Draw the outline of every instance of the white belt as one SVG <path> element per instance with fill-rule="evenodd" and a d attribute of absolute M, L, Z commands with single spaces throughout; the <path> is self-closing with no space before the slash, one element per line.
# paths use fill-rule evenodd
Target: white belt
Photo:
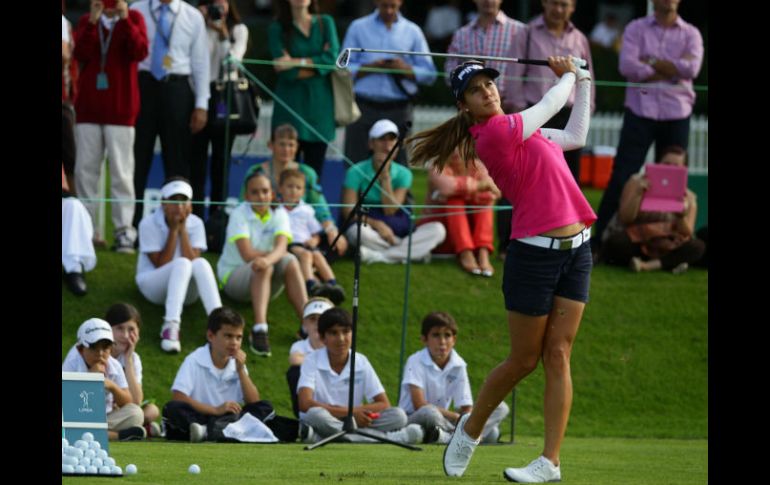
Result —
<path fill-rule="evenodd" d="M 590 228 L 587 227 L 575 236 L 563 238 L 555 238 L 543 236 L 535 236 L 517 239 L 517 241 L 527 244 L 549 249 L 565 250 L 574 249 L 579 247 L 590 239 L 591 232 Z"/>

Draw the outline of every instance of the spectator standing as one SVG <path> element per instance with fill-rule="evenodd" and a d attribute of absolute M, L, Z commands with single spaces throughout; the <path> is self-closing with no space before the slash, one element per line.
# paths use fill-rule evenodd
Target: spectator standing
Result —
<path fill-rule="evenodd" d="M 678 14 L 679 0 L 652 0 L 654 10 L 653 15 L 634 20 L 625 29 L 620 53 L 619 70 L 630 83 L 647 83 L 643 86 L 630 86 L 626 88 L 625 113 L 611 178 L 600 203 L 592 245 L 595 260 L 603 230 L 617 210 L 621 193 L 627 180 L 641 168 L 648 150 L 654 141 L 656 149 L 655 160 L 661 159 L 663 147 L 677 145 L 687 150 L 689 138 L 690 119 L 695 99 L 693 80 L 700 71 L 704 52 L 702 36 L 696 27 L 684 21 Z"/>
<path fill-rule="evenodd" d="M 390 119 L 400 127 L 413 120 L 413 101 L 417 94 L 418 84 L 429 85 L 435 81 L 436 70 L 431 56 L 398 56 L 393 54 L 371 53 L 356 53 L 350 56 L 349 69 L 353 76 L 355 97 L 362 114 L 361 118 L 347 127 L 345 135 L 345 154 L 351 161 L 360 161 L 368 157 L 367 143 L 369 130 L 376 121 L 382 118 Z M 376 0 L 377 9 L 373 13 L 353 21 L 346 33 L 342 48 L 355 47 L 376 49 L 421 52 L 429 52 L 428 44 L 420 27 L 403 16 L 400 12 L 402 0 Z M 362 71 L 363 67 L 407 71 L 404 73 L 384 73 Z M 406 162 L 405 150 L 401 150 L 395 161 L 402 164 Z"/>
<path fill-rule="evenodd" d="M 131 8 L 141 13 L 145 20 L 150 53 L 139 65 L 140 112 L 136 125 L 134 186 L 137 203 L 134 215 L 134 226 L 138 226 L 143 214 L 142 200 L 153 158 L 156 136 L 160 137 L 165 180 L 175 176 L 182 176 L 189 179 L 191 175 L 192 135 L 202 130 L 207 121 L 210 70 L 206 26 L 201 11 L 180 0 L 140 0 L 133 3 Z"/>
<path fill-rule="evenodd" d="M 224 59 L 230 56 L 241 61 L 246 53 L 248 42 L 248 29 L 243 23 L 235 5 L 228 0 L 206 0 L 200 2 L 198 7 L 205 19 L 210 71 L 210 87 L 220 78 L 238 80 L 238 71 L 234 68 L 225 76 L 222 72 Z M 210 195 L 210 202 L 224 202 L 226 195 L 224 191 L 225 145 L 230 153 L 236 135 L 231 132 L 226 140 L 224 132 L 207 125 L 200 131 L 193 135 L 193 149 L 191 171 L 191 186 L 200 199 L 204 198 L 208 164 L 209 169 Z M 195 204 L 192 212 L 200 218 L 204 218 L 204 204 Z M 210 205 L 209 214 L 224 207 L 220 205 Z M 210 166 L 208 162 L 208 149 L 211 144 Z"/>
<path fill-rule="evenodd" d="M 317 0 L 281 0 L 275 3 L 277 14 L 276 19 L 268 26 L 268 40 L 271 57 L 278 63 L 273 66 L 278 73 L 275 91 L 276 97 L 287 103 L 303 120 L 298 119 L 279 103 L 274 104 L 271 131 L 285 123 L 289 123 L 296 128 L 299 134 L 299 150 L 303 162 L 312 167 L 320 178 L 322 174 L 327 146 L 326 140 L 332 141 L 335 137 L 334 102 L 329 69 L 313 67 L 317 65 L 334 65 L 339 49 L 339 40 L 332 16 L 318 14 Z M 320 138 L 304 124 L 303 119 L 320 134 Z"/>
<path fill-rule="evenodd" d="M 82 68 L 78 82 L 80 95 L 74 104 L 79 117 L 75 126 L 77 149 L 75 170 L 77 191 L 83 198 L 92 199 L 99 195 L 99 181 L 106 152 L 109 162 L 111 205 L 111 212 L 114 229 L 114 251 L 131 254 L 135 252 L 136 230 L 133 225 L 134 209 L 134 125 L 139 112 L 138 62 L 147 56 L 148 44 L 144 19 L 139 12 L 129 9 L 125 0 L 91 0 L 90 12 L 80 17 L 76 32 L 78 43 L 73 55 Z M 92 220 L 97 221 L 97 202 L 86 202 Z M 94 227 L 95 238 L 100 240 L 105 236 Z"/>

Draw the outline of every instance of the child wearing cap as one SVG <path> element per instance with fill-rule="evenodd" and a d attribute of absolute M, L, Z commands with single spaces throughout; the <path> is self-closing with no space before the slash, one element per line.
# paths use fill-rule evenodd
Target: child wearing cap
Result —
<path fill-rule="evenodd" d="M 445 312 L 438 311 L 428 314 L 422 321 L 420 339 L 426 347 L 411 355 L 407 360 L 402 380 L 399 407 L 405 411 L 408 416 L 408 422 L 419 424 L 425 427 L 438 426 L 441 430 L 438 442 L 447 443 L 461 414 L 469 413 L 472 409 L 473 401 L 467 371 L 467 365 L 454 348 L 457 340 L 458 326 L 453 317 Z M 494 411 L 485 425 L 481 441 L 487 443 L 495 443 L 500 435 L 499 424 L 507 415 L 509 410 L 505 402 L 501 402 Z"/>
<path fill-rule="evenodd" d="M 288 246 L 288 251 L 298 258 L 308 294 L 314 296 L 321 296 L 328 297 L 337 305 L 344 301 L 345 295 L 344 289 L 337 283 L 334 273 L 324 255 L 318 248 L 321 241 L 321 225 L 315 217 L 313 208 L 305 203 L 302 199 L 305 192 L 305 176 L 299 169 L 287 169 L 280 173 L 279 182 L 279 193 L 281 197 L 282 207 L 287 211 L 291 229 L 292 241 Z M 321 279 L 321 284 L 315 277 L 316 271 Z"/>
<path fill-rule="evenodd" d="M 77 342 L 69 351 L 62 364 L 62 371 L 69 372 L 95 372 L 104 374 L 105 404 L 109 439 L 125 441 L 132 440 L 140 440 L 146 438 L 146 432 L 142 425 L 144 417 L 142 410 L 137 404 L 133 403 L 128 383 L 121 365 L 111 354 L 114 339 L 111 326 L 106 321 L 96 318 L 92 318 L 82 323 L 77 332 Z"/>
<path fill-rule="evenodd" d="M 114 343 L 112 347 L 112 356 L 122 365 L 133 403 L 141 406 L 144 416 L 143 424 L 149 436 L 155 437 L 161 435 L 160 425 L 156 422 L 160 415 L 160 411 L 153 400 L 145 400 L 142 383 L 143 377 L 143 368 L 141 358 L 135 350 L 140 338 L 141 317 L 137 309 L 132 305 L 125 303 L 115 303 L 107 310 L 104 320 L 108 322 L 112 328 Z"/>
<path fill-rule="evenodd" d="M 302 364 L 298 386 L 298 396 L 300 419 L 303 424 L 300 434 L 306 442 L 324 438 L 342 430 L 344 418 L 348 415 L 351 346 L 352 342 L 352 319 L 348 312 L 340 308 L 332 308 L 325 311 L 318 320 L 318 331 L 325 347 L 306 355 Z M 367 432 L 379 435 L 401 443 L 435 442 L 440 433 L 436 427 L 425 430 L 417 424 L 407 424 L 407 417 L 403 410 L 397 407 L 391 407 L 388 397 L 376 373 L 367 358 L 356 351 L 356 370 L 352 415 L 358 428 L 366 428 Z M 353 442 L 372 442 L 371 438 L 354 434 L 346 434 L 342 439 Z"/>
<path fill-rule="evenodd" d="M 244 326 L 242 315 L 227 307 L 221 307 L 209 314 L 206 336 L 208 342 L 188 355 L 180 367 L 171 388 L 173 397 L 163 408 L 163 420 L 167 440 L 187 440 L 194 442 L 224 440 L 223 430 L 226 426 L 248 413 L 264 422 L 281 441 L 296 441 L 298 423 L 288 418 L 277 419 L 270 401 L 260 400 L 260 393 L 249 375 L 246 365 L 247 354 L 241 349 Z M 288 421 L 293 423 L 293 431 L 283 427 Z"/>
<path fill-rule="evenodd" d="M 383 163 L 387 163 L 374 186 L 366 195 L 364 201 L 364 205 L 384 205 L 384 207 L 370 207 L 361 229 L 360 257 L 362 261 L 370 263 L 374 262 L 397 263 L 407 261 L 410 224 L 409 214 L 400 207 L 404 202 L 411 186 L 413 177 L 409 168 L 385 159 L 390 151 L 396 145 L 399 131 L 395 123 L 387 119 L 382 119 L 374 123 L 369 132 L 369 146 L 372 151 L 371 158 L 357 163 L 347 170 L 343 185 L 342 202 L 348 206 L 342 207 L 342 216 L 346 218 L 358 200 L 358 194 L 364 191 Z M 428 259 L 431 251 L 445 239 L 446 231 L 441 222 L 429 222 L 416 228 L 412 234 L 411 259 L 418 261 Z M 357 228 L 354 220 L 345 233 L 349 241 L 357 244 Z"/>
<path fill-rule="evenodd" d="M 269 178 L 263 172 L 256 170 L 245 177 L 244 184 L 246 189 L 245 200 L 231 212 L 226 231 L 226 240 L 217 267 L 217 274 L 226 294 L 237 301 L 251 301 L 254 314 L 254 323 L 250 333 L 250 348 L 255 354 L 266 357 L 271 355 L 268 333 L 267 314 L 269 301 L 277 296 L 286 285 L 288 298 L 300 320 L 307 298 L 307 293 L 297 258 L 286 250 L 291 240 L 291 230 L 286 210 L 280 207 L 272 208 L 273 194 Z"/>
<path fill-rule="evenodd" d="M 180 331 L 182 307 L 201 299 L 207 315 L 222 305 L 214 273 L 208 261 L 200 256 L 207 249 L 204 222 L 192 212 L 192 189 L 188 181 L 182 177 L 173 177 L 161 188 L 162 205 L 140 221 L 139 228 L 139 246 L 140 254 L 137 260 L 136 283 L 141 293 L 152 303 L 165 305 L 165 313 L 161 330 L 161 347 L 164 352 L 177 353 L 181 350 Z"/>
<path fill-rule="evenodd" d="M 303 310 L 302 331 L 308 337 L 303 340 L 296 341 L 291 347 L 289 353 L 289 362 L 290 366 L 287 371 L 286 376 L 292 401 L 292 405 L 295 416 L 299 417 L 299 406 L 297 398 L 297 385 L 300 374 L 300 367 L 306 355 L 324 346 L 323 342 L 318 332 L 318 320 L 321 314 L 327 310 L 334 307 L 334 303 L 330 300 L 324 297 L 314 297 L 309 299 Z"/>

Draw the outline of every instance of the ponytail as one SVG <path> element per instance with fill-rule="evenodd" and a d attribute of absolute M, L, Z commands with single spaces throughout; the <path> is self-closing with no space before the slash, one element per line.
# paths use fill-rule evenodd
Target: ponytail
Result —
<path fill-rule="evenodd" d="M 440 172 L 451 158 L 455 149 L 457 149 L 462 160 L 468 165 L 468 161 L 477 159 L 475 144 L 469 129 L 473 125 L 473 121 L 468 113 L 460 111 L 457 115 L 440 125 L 417 133 L 406 140 L 407 144 L 415 143 L 411 148 L 410 165 L 424 165 L 432 161 L 435 168 Z"/>

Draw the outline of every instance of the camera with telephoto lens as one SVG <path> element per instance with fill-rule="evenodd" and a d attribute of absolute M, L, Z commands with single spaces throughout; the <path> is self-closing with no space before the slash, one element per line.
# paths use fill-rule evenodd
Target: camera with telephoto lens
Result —
<path fill-rule="evenodd" d="M 214 21 L 221 20 L 223 15 L 223 6 L 215 4 L 208 5 L 208 18 Z"/>

